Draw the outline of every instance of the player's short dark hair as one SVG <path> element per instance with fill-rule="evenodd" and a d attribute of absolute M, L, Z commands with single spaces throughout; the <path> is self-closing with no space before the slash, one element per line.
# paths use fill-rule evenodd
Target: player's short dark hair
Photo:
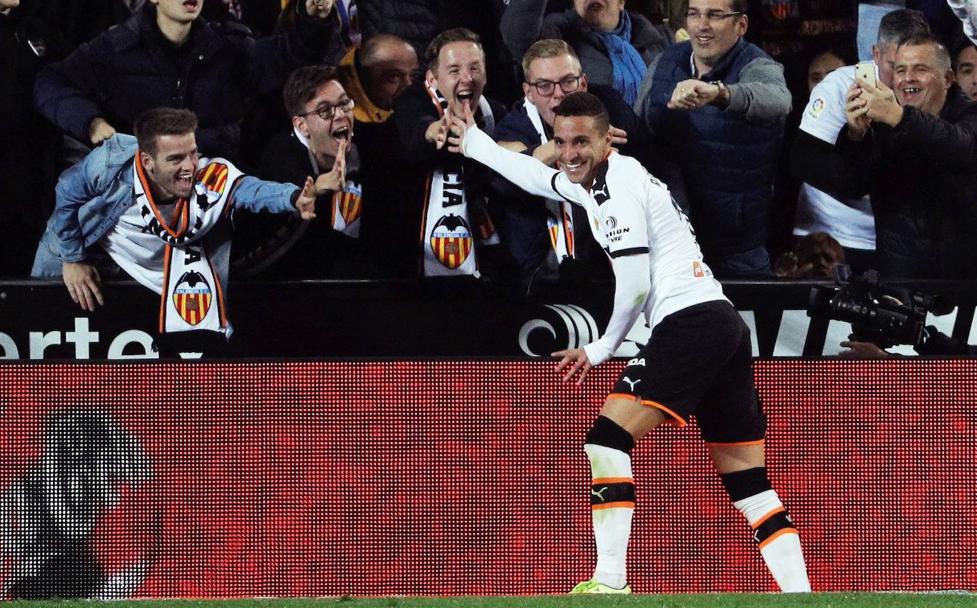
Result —
<path fill-rule="evenodd" d="M 324 84 L 338 79 L 338 72 L 335 67 L 327 65 L 314 65 L 297 68 L 290 74 L 284 86 L 282 95 L 285 109 L 290 116 L 298 116 L 305 113 L 305 105 L 314 98 L 318 89 Z"/>
<path fill-rule="evenodd" d="M 920 35 L 929 35 L 931 31 L 928 21 L 922 12 L 912 9 L 897 9 L 885 15 L 880 22 L 877 39 L 877 44 L 881 46 L 894 44 L 899 45 L 907 38 Z"/>
<path fill-rule="evenodd" d="M 952 61 L 948 50 L 937 37 L 930 34 L 925 34 L 907 37 L 900 42 L 899 47 L 908 46 L 931 45 L 934 47 L 935 57 L 938 63 L 938 67 L 941 71 L 945 72 L 952 69 Z"/>
<path fill-rule="evenodd" d="M 579 91 L 566 96 L 554 110 L 556 116 L 572 117 L 585 116 L 592 117 L 596 128 L 602 133 L 607 132 L 609 128 L 609 117 L 606 109 L 601 100 L 589 92 Z"/>
<path fill-rule="evenodd" d="M 445 45 L 455 42 L 470 42 L 476 44 L 480 50 L 484 53 L 480 38 L 476 33 L 466 28 L 460 27 L 446 30 L 437 35 L 430 43 L 425 52 L 425 60 L 432 71 L 436 71 L 440 52 Z"/>
<path fill-rule="evenodd" d="M 157 151 L 157 138 L 164 135 L 182 135 L 195 132 L 198 125 L 197 117 L 191 110 L 165 107 L 161 107 L 148 110 L 139 115 L 134 122 L 133 129 L 140 149 L 154 157 Z"/>

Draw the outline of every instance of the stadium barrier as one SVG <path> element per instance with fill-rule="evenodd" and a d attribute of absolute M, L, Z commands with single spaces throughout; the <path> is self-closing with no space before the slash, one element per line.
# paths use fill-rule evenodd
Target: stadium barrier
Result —
<path fill-rule="evenodd" d="M 581 388 L 560 384 L 550 361 L 476 360 L 298 362 L 7 363 L 0 365 L 0 536 L 0 588 L 5 597 L 198 597 L 521 594 L 560 593 L 590 574 L 594 552 L 589 523 L 589 473 L 581 441 L 623 361 L 603 364 Z M 815 590 L 977 590 L 977 363 L 970 361 L 837 361 L 761 360 L 755 365 L 758 385 L 769 419 L 768 452 L 771 474 L 800 531 Z M 774 589 L 744 522 L 725 496 L 693 424 L 683 429 L 662 428 L 641 443 L 635 452 L 638 505 L 629 563 L 633 588 L 642 592 L 769 591 Z"/>
<path fill-rule="evenodd" d="M 606 326 L 611 311 L 613 284 L 543 285 L 530 297 L 518 296 L 511 285 L 452 279 L 419 281 L 324 281 L 281 283 L 235 283 L 231 285 L 229 315 L 235 330 L 231 356 L 236 359 L 350 357 L 536 357 L 590 342 Z M 61 282 L 0 282 L 0 359 L 109 359 L 158 358 L 153 346 L 159 314 L 159 296 L 133 283 L 113 283 L 105 286 L 106 305 L 88 314 L 72 303 Z M 795 282 L 727 282 L 723 288 L 754 333 L 754 355 L 762 357 L 813 357 L 836 354 L 851 330 L 847 323 L 812 321 L 805 312 L 811 287 L 825 283 Z M 972 282 L 925 282 L 910 284 L 918 292 L 947 295 L 958 307 L 950 315 L 928 319 L 943 332 L 977 344 L 975 317 L 977 285 Z M 640 318 L 616 354 L 622 357 L 632 357 L 651 334 Z"/>

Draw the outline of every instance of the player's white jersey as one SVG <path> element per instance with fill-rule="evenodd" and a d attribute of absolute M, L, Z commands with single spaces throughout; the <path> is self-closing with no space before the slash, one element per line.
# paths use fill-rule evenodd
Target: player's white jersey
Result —
<path fill-rule="evenodd" d="M 585 206 L 595 239 L 610 257 L 646 253 L 650 255 L 651 289 L 644 311 L 651 328 L 669 314 L 701 302 L 725 299 L 720 285 L 704 262 L 690 222 L 664 184 L 651 175 L 637 160 L 612 151 L 607 160 L 599 166 L 592 191 L 572 183 L 562 171 L 550 182 L 553 191 L 571 202 Z"/>
<path fill-rule="evenodd" d="M 501 149 L 488 137 L 474 129 L 469 129 L 465 144 L 466 153 L 486 164 L 532 194 L 549 198 L 563 198 L 586 209 L 595 239 L 611 257 L 648 253 L 650 257 L 651 289 L 643 309 L 651 328 L 669 314 L 698 303 L 725 299 L 720 285 L 704 262 L 689 220 L 672 198 L 666 186 L 647 172 L 637 160 L 613 152 L 599 167 L 592 191 L 571 182 L 565 173 L 538 163 L 526 164 L 525 159 Z"/>

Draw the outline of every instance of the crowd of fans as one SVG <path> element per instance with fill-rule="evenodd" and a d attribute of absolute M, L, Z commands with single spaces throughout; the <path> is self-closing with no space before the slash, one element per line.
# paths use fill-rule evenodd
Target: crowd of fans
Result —
<path fill-rule="evenodd" d="M 426 0 L 0 0 L 0 135 L 5 149 L 0 162 L 0 277 L 52 276 L 35 265 L 35 253 L 46 229 L 45 269 L 54 257 L 68 263 L 64 242 L 77 240 L 57 219 L 68 199 L 76 200 L 73 212 L 85 216 L 87 192 L 63 192 L 83 179 L 57 181 L 60 174 L 115 138 L 130 135 L 141 114 L 159 106 L 191 110 L 196 115 L 199 156 L 226 159 L 250 176 L 302 186 L 313 177 L 317 218 L 309 223 L 297 215 L 232 213 L 231 276 L 274 279 L 469 276 L 506 280 L 530 290 L 538 282 L 610 277 L 608 266 L 581 211 L 561 200 L 536 200 L 488 169 L 444 147 L 443 116 L 472 109 L 479 125 L 507 147 L 556 164 L 552 134 L 553 110 L 568 93 L 588 89 L 608 107 L 615 145 L 665 183 L 691 220 L 707 262 L 718 278 L 753 279 L 829 276 L 833 265 L 847 260 L 857 271 L 877 267 L 886 279 L 977 277 L 977 155 L 977 49 L 966 1 L 941 5 L 955 27 L 936 26 L 932 12 L 895 8 L 881 19 L 872 51 L 874 79 L 856 79 L 855 26 L 806 38 L 802 49 L 781 34 L 802 1 L 790 3 L 782 16 L 743 0 L 687 0 L 679 9 L 615 0 L 444 2 Z M 85 258 L 111 267 L 104 242 L 84 242 Z"/>

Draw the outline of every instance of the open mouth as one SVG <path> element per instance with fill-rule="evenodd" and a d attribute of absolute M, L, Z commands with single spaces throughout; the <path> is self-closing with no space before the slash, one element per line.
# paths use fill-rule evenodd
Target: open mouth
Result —
<path fill-rule="evenodd" d="M 189 12 L 193 12 L 196 11 L 200 4 L 199 0 L 185 0 L 183 3 L 184 8 Z"/>
<path fill-rule="evenodd" d="M 177 186 L 178 190 L 182 192 L 188 190 L 192 187 L 193 179 L 193 174 L 178 174 L 175 185 Z"/>
<path fill-rule="evenodd" d="M 351 130 L 348 125 L 344 125 L 335 129 L 331 132 L 331 136 L 338 141 L 349 141 L 351 134 Z"/>
<path fill-rule="evenodd" d="M 923 93 L 923 89 L 916 87 L 904 87 L 899 90 L 904 104 L 909 104 L 917 102 Z"/>
<path fill-rule="evenodd" d="M 704 36 L 698 35 L 693 38 L 701 45 L 707 45 L 715 38 L 712 36 Z"/>
<path fill-rule="evenodd" d="M 459 102 L 471 104 L 474 99 L 474 91 L 468 90 L 461 90 L 456 92 L 456 97 Z"/>

